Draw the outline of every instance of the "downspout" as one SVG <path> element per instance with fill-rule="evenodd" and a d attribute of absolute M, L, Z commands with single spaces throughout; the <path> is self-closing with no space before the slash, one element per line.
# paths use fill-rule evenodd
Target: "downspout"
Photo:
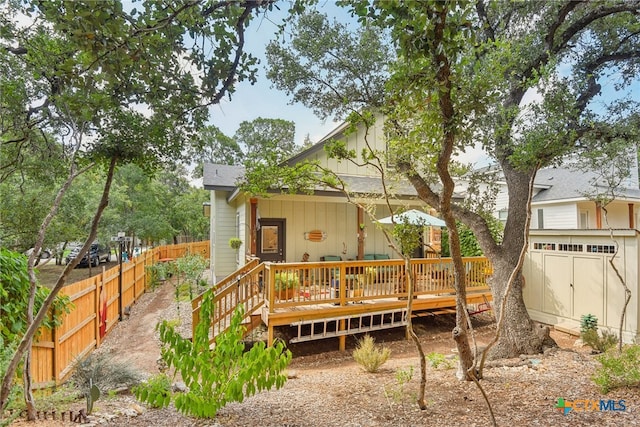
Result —
<path fill-rule="evenodd" d="M 250 201 L 250 252 L 251 256 L 256 257 L 257 241 L 257 232 L 256 228 L 257 218 L 257 208 L 258 198 L 251 198 Z"/>
<path fill-rule="evenodd" d="M 358 246 L 357 253 L 357 259 L 360 260 L 364 259 L 364 253 L 365 249 L 364 248 L 365 240 L 364 217 L 364 209 L 358 205 L 357 210 L 357 230 L 358 228 L 357 235 Z"/>

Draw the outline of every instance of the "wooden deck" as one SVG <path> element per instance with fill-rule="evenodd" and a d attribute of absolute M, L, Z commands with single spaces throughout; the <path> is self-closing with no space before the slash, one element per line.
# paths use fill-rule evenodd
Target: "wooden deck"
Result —
<path fill-rule="evenodd" d="M 328 319 L 335 321 L 336 329 L 330 336 L 340 337 L 339 347 L 344 350 L 346 334 L 350 333 L 348 319 L 368 317 L 371 313 L 395 313 L 406 309 L 408 296 L 405 267 L 402 260 L 349 261 L 301 263 L 251 263 L 218 284 L 215 290 L 216 313 L 211 335 L 213 341 L 216 334 L 225 329 L 235 305 L 244 304 L 247 317 L 258 314 L 268 329 L 268 342 L 272 344 L 276 327 L 327 322 Z M 442 312 L 455 308 L 455 294 L 453 288 L 453 267 L 450 259 L 413 259 L 410 264 L 416 278 L 411 315 Z M 483 257 L 464 258 L 467 284 L 467 305 L 486 305 L 491 299 L 491 293 L 485 279 L 492 271 L 487 259 Z M 193 300 L 194 328 L 198 321 L 200 298 Z M 291 290 L 282 289 L 285 282 L 291 284 Z M 328 336 L 320 334 L 316 339 Z"/>

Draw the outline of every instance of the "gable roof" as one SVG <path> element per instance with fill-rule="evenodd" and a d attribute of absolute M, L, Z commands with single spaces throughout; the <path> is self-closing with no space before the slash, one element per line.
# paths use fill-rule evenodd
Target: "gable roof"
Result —
<path fill-rule="evenodd" d="M 538 171 L 535 182 L 536 184 L 548 186 L 548 188 L 540 191 L 532 198 L 533 203 L 575 199 L 587 200 L 589 194 L 602 193 L 606 191 L 606 187 L 597 185 L 599 176 L 595 172 L 589 171 L 581 171 L 574 168 L 560 167 L 555 168 L 546 168 Z M 640 200 L 640 188 L 619 188 L 614 191 L 617 200 Z"/>
<path fill-rule="evenodd" d="M 284 164 L 291 166 L 308 157 L 312 154 L 322 150 L 327 143 L 332 140 L 336 137 L 343 134 L 344 130 L 351 124 L 347 122 L 344 122 L 335 128 L 325 136 L 316 143 L 310 147 L 291 157 L 284 162 Z"/>

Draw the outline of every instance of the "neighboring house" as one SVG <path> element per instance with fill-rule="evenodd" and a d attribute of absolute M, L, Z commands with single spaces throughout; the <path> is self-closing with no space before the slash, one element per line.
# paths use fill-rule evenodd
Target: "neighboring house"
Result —
<path fill-rule="evenodd" d="M 578 170 L 570 165 L 559 167 L 552 167 L 539 170 L 536 176 L 531 207 L 531 229 L 605 229 L 610 227 L 616 229 L 639 229 L 638 222 L 640 218 L 640 186 L 638 176 L 637 155 L 628 178 L 617 188 L 613 191 L 614 200 L 605 206 L 601 206 L 592 196 L 608 191 L 599 176 L 595 172 Z M 488 167 L 480 171 L 488 181 L 493 181 L 498 187 L 494 211 L 494 215 L 503 222 L 507 220 L 508 208 L 508 193 L 500 172 Z"/>
<path fill-rule="evenodd" d="M 528 250 L 523 270 L 526 281 L 523 296 L 531 318 L 578 335 L 582 316 L 589 314 L 596 316 L 600 327 L 618 331 L 624 300 L 624 289 L 611 261 L 631 292 L 631 300 L 627 308 L 623 328 L 623 338 L 626 343 L 639 339 L 640 321 L 640 234 L 639 230 L 640 196 L 637 155 L 626 180 L 612 192 L 613 200 L 604 207 L 592 197 L 607 192 L 601 176 L 592 171 L 581 171 L 571 165 L 541 169 L 536 176 L 531 208 L 532 214 Z M 501 181 L 499 171 L 486 168 L 482 172 L 499 186 L 494 214 L 504 222 L 507 218 L 508 197 L 505 183 Z"/>
<path fill-rule="evenodd" d="M 279 262 L 300 262 L 307 253 L 307 261 L 319 261 L 325 256 L 340 256 L 342 260 L 355 259 L 364 259 L 365 254 L 385 254 L 398 259 L 380 228 L 364 210 L 347 201 L 347 197 L 340 191 L 329 188 L 318 189 L 312 195 L 302 194 L 291 195 L 274 192 L 267 197 L 252 197 L 240 191 L 237 185 L 244 172 L 243 167 L 211 164 L 205 164 L 203 182 L 204 188 L 211 191 L 211 264 L 214 275 L 219 278 L 232 273 L 246 262 L 247 257 L 254 256 L 264 261 Z M 345 136 L 346 125 L 342 125 L 311 147 L 290 159 L 287 163 L 292 164 L 306 160 L 316 160 L 324 167 L 333 171 L 344 180 L 352 197 L 365 204 L 376 220 L 392 214 L 380 198 L 382 191 L 381 179 L 375 170 L 357 166 L 349 162 L 330 159 L 323 149 L 327 142 L 336 139 L 345 139 L 348 149 L 354 149 L 358 154 L 365 146 L 365 132 L 358 131 Z M 406 181 L 386 182 L 393 194 L 392 203 L 394 207 L 417 208 L 428 211 L 424 203 L 417 199 L 415 189 Z M 386 150 L 382 126 L 379 124 L 368 133 L 367 140 L 377 150 Z M 422 239 L 439 250 L 440 229 L 427 229 Z M 237 250 L 231 249 L 228 242 L 232 238 L 239 238 L 244 244 Z M 422 252 L 416 256 L 426 255 Z"/>
<path fill-rule="evenodd" d="M 630 178 L 625 181 L 621 187 L 613 190 L 614 200 L 604 207 L 593 200 L 593 196 L 607 191 L 594 172 L 579 171 L 568 168 L 547 168 L 539 171 L 535 182 L 538 189 L 532 200 L 532 229 L 604 229 L 610 227 L 616 229 L 631 229 L 638 228 L 638 221 L 640 210 L 640 187 L 638 183 L 638 170 L 637 163 L 632 169 Z"/>

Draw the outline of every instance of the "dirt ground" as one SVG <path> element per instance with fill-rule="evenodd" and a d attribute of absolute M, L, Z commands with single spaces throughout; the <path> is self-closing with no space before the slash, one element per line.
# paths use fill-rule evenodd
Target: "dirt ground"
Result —
<path fill-rule="evenodd" d="M 38 278 L 41 284 L 50 288 L 54 286 L 65 266 L 66 265 L 55 265 L 55 259 L 44 260 L 36 268 Z M 99 274 L 104 270 L 108 270 L 117 265 L 117 261 L 112 261 L 107 263 L 102 263 L 97 267 L 76 267 L 70 272 L 65 283 L 67 285 L 86 279 Z M 116 259 L 115 258 L 112 254 L 112 259 Z"/>
<path fill-rule="evenodd" d="M 337 338 L 289 345 L 294 357 L 289 369 L 289 379 L 283 388 L 260 393 L 240 403 L 228 404 L 213 420 L 196 420 L 179 414 L 173 406 L 165 409 L 145 408 L 128 393 L 97 401 L 95 411 L 99 425 L 126 426 L 283 426 L 293 427 L 316 426 L 477 426 L 491 425 L 489 410 L 476 385 L 455 379 L 455 368 L 428 366 L 426 383 L 427 410 L 420 410 L 415 402 L 420 382 L 419 362 L 415 345 L 406 339 L 403 327 L 374 333 L 377 344 L 391 349 L 391 358 L 376 374 L 365 373 L 351 356 L 357 337 L 348 337 L 346 352 L 337 351 Z M 637 389 L 621 389 L 602 396 L 590 378 L 598 364 L 589 348 L 576 346 L 576 337 L 554 330 L 551 334 L 561 348 L 542 355 L 525 356 L 490 364 L 481 383 L 488 395 L 498 425 L 547 426 L 629 426 L 640 425 L 638 410 L 640 396 Z M 177 310 L 172 285 L 166 285 L 146 295 L 133 307 L 129 319 L 118 324 L 98 350 L 127 363 L 149 376 L 158 372 L 159 343 L 155 330 L 156 323 L 163 319 L 182 319 L 181 327 L 188 331 L 188 305 L 183 302 Z M 426 353 L 439 353 L 448 358 L 456 357 L 451 334 L 455 319 L 449 315 L 416 318 L 415 328 Z M 570 401 L 625 400 L 626 411 L 572 411 L 566 415 L 555 406 L 558 397 Z M 491 312 L 475 316 L 473 321 L 479 346 L 489 341 L 495 331 Z M 40 420 L 30 425 L 45 426 L 63 424 Z M 285 338 L 289 332 L 283 329 L 279 334 Z M 22 420 L 14 425 L 26 425 Z"/>

